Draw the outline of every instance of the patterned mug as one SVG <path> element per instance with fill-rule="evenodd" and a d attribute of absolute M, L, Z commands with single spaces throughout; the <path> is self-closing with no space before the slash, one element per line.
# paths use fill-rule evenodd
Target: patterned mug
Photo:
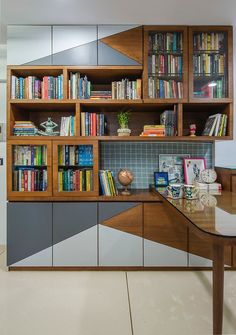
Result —
<path fill-rule="evenodd" d="M 168 195 L 166 195 L 170 198 L 175 199 L 179 199 L 183 197 L 183 185 L 181 184 L 170 184 L 167 188 Z"/>
<path fill-rule="evenodd" d="M 198 198 L 199 193 L 199 189 L 194 185 L 190 185 L 186 184 L 184 186 L 184 198 L 189 200 L 193 200 Z"/>

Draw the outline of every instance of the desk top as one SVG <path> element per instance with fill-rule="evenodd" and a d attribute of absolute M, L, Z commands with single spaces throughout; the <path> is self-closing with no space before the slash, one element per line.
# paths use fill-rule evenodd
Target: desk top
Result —
<path fill-rule="evenodd" d="M 166 193 L 162 191 L 158 193 L 163 197 L 182 214 L 194 225 L 202 231 L 216 236 L 227 237 L 233 238 L 236 237 L 236 193 L 229 192 L 223 191 L 221 195 L 200 194 L 199 199 L 195 200 L 191 200 L 181 199 L 175 200 L 168 198 Z"/>

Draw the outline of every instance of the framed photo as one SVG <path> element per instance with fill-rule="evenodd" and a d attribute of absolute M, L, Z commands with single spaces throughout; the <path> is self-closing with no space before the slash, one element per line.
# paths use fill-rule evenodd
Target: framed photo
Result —
<path fill-rule="evenodd" d="M 184 172 L 185 182 L 188 184 L 192 184 L 196 181 L 200 181 L 200 177 L 201 173 L 205 168 L 206 170 L 206 160 L 203 158 L 184 158 Z"/>
<path fill-rule="evenodd" d="M 154 172 L 154 183 L 155 187 L 164 187 L 168 186 L 169 182 L 168 177 L 168 173 L 166 172 Z"/>
<path fill-rule="evenodd" d="M 184 181 L 183 158 L 190 158 L 190 154 L 160 154 L 159 157 L 159 172 L 167 172 L 168 174 L 169 183 L 183 183 Z"/>

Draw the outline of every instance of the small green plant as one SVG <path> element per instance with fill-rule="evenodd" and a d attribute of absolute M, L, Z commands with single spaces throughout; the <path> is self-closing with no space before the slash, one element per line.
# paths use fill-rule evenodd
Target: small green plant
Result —
<path fill-rule="evenodd" d="M 129 116 L 129 111 L 122 111 L 118 113 L 117 116 L 118 121 L 120 128 L 128 128 Z"/>

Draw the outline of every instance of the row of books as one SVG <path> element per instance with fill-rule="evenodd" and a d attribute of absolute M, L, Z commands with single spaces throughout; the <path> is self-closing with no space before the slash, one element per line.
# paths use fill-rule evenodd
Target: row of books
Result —
<path fill-rule="evenodd" d="M 43 166 L 47 165 L 47 147 L 44 145 L 14 145 L 13 150 L 13 164 L 16 166 Z"/>
<path fill-rule="evenodd" d="M 59 146 L 58 147 L 58 164 L 61 166 L 93 166 L 93 146 L 91 145 L 61 145 Z"/>
<path fill-rule="evenodd" d="M 112 99 L 129 99 L 127 100 L 134 99 L 141 99 L 141 79 L 137 79 L 136 81 L 130 81 L 129 79 L 125 78 L 120 81 L 116 81 L 112 82 Z"/>
<path fill-rule="evenodd" d="M 94 113 L 82 112 L 81 115 L 81 136 L 104 136 L 105 134 L 105 119 L 104 114 L 98 114 Z"/>
<path fill-rule="evenodd" d="M 111 90 L 92 90 L 91 93 L 90 99 L 94 100 L 105 99 L 110 99 L 112 98 L 112 94 Z"/>
<path fill-rule="evenodd" d="M 161 136 L 165 136 L 165 126 L 163 125 L 144 125 L 143 130 L 143 131 L 140 136 L 155 136 L 159 137 Z"/>
<path fill-rule="evenodd" d="M 209 75 L 220 74 L 224 74 L 225 70 L 225 55 L 215 54 L 207 54 L 203 53 L 205 54 L 194 55 L 193 58 L 194 75 Z"/>
<path fill-rule="evenodd" d="M 149 50 L 154 52 L 157 51 L 174 51 L 172 52 L 184 50 L 183 49 L 183 34 L 180 32 L 168 32 L 166 33 L 162 32 L 159 32 L 155 33 L 149 34 Z"/>
<path fill-rule="evenodd" d="M 177 74 L 182 74 L 183 69 L 182 60 L 182 56 L 180 56 L 169 54 L 159 54 L 157 55 L 153 54 L 153 55 L 149 57 L 149 73 L 156 74 L 164 74 L 169 76 Z"/>
<path fill-rule="evenodd" d="M 89 169 L 75 169 L 77 170 L 72 169 L 62 170 L 64 169 L 59 169 L 58 174 L 58 188 L 59 192 L 64 191 L 92 191 L 93 189 L 93 170 Z"/>
<path fill-rule="evenodd" d="M 99 177 L 101 189 L 102 195 L 109 196 L 114 196 L 118 195 L 118 193 L 115 182 L 113 172 L 109 170 L 100 170 L 99 173 Z"/>
<path fill-rule="evenodd" d="M 29 121 L 15 121 L 13 128 L 13 135 L 16 136 L 33 136 L 37 135 L 38 131 L 38 129 L 33 122 Z"/>
<path fill-rule="evenodd" d="M 30 192 L 37 191 L 46 191 L 47 189 L 47 170 L 45 169 L 27 169 L 23 168 L 25 169 L 17 169 L 13 171 L 13 191 L 17 191 L 21 192 L 26 191 Z"/>
<path fill-rule="evenodd" d="M 63 99 L 63 74 L 56 77 L 50 76 L 43 76 L 42 80 L 34 76 L 29 76 L 25 78 L 12 75 L 11 80 L 11 98 L 14 99 Z"/>
<path fill-rule="evenodd" d="M 224 114 L 218 113 L 210 116 L 209 116 L 206 122 L 204 129 L 202 133 L 203 136 L 225 136 L 227 131 L 227 122 L 228 116 Z"/>
<path fill-rule="evenodd" d="M 148 80 L 148 92 L 149 98 L 183 98 L 183 83 L 179 81 L 173 80 L 164 80 L 158 79 L 155 77 L 149 77 Z"/>
<path fill-rule="evenodd" d="M 206 33 L 203 32 L 199 33 L 194 33 L 193 38 L 193 43 L 194 51 L 203 50 L 214 51 L 218 51 L 224 49 L 225 41 L 225 34 L 221 32 L 218 33 L 214 32 L 210 32 Z"/>
<path fill-rule="evenodd" d="M 75 116 L 70 116 L 68 117 L 61 117 L 60 134 L 60 136 L 75 136 L 76 132 Z"/>
<path fill-rule="evenodd" d="M 197 83 L 199 82 L 195 81 L 194 86 L 194 95 L 195 97 L 204 98 L 224 98 L 226 95 L 226 84 L 224 78 L 208 82 L 207 84 L 201 85 L 201 82 Z"/>
<path fill-rule="evenodd" d="M 177 115 L 176 106 L 174 106 L 174 110 L 167 110 L 160 114 L 160 124 L 165 126 L 165 136 L 176 136 L 177 134 Z"/>
<path fill-rule="evenodd" d="M 91 82 L 89 81 L 88 80 L 87 76 L 82 77 L 80 73 L 79 72 L 75 73 L 70 72 L 69 75 L 69 99 L 89 99 L 91 94 Z"/>

